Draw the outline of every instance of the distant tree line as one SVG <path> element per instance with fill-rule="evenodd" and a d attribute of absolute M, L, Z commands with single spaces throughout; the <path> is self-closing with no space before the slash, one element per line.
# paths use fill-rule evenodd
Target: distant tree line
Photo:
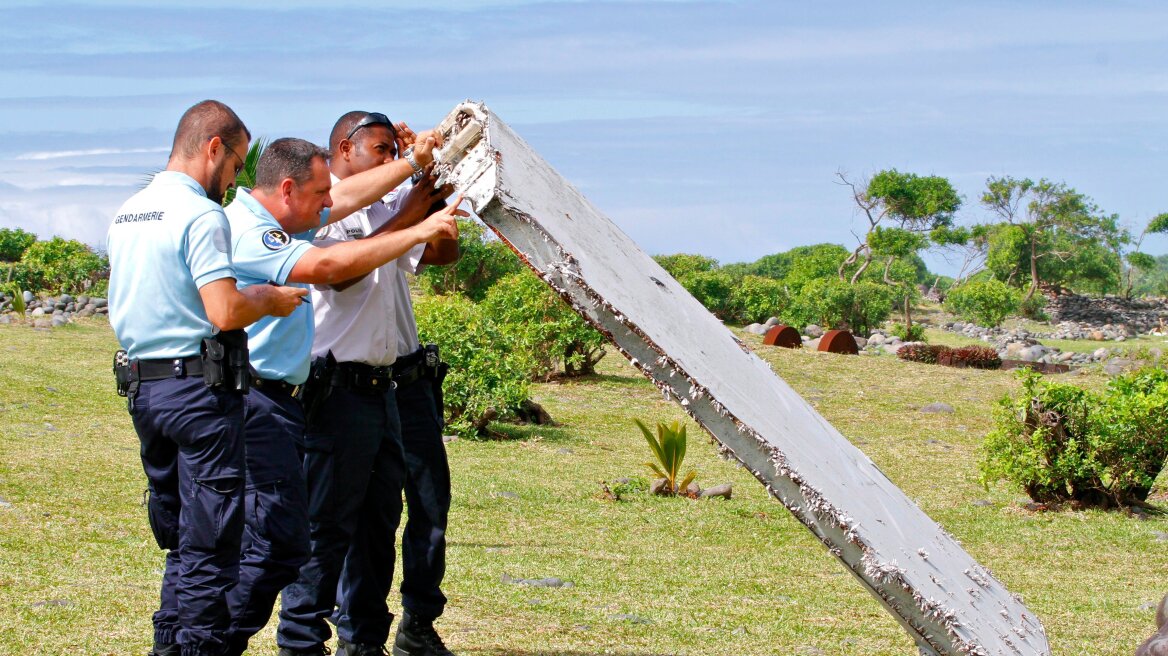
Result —
<path fill-rule="evenodd" d="M 1045 301 L 1041 291 L 1069 290 L 1087 294 L 1158 295 L 1168 294 L 1168 256 L 1154 257 L 1140 251 L 1146 235 L 1168 232 L 1168 213 L 1156 216 L 1135 235 L 1120 224 L 1119 216 L 1101 211 L 1090 198 L 1061 182 L 990 176 L 978 201 L 994 218 L 986 222 L 964 226 L 954 222 L 964 201 L 946 178 L 888 170 L 880 171 L 863 183 L 837 173 L 867 225 L 851 249 L 835 244 L 802 246 L 748 263 L 720 264 L 712 258 L 690 254 L 661 255 L 654 258 L 718 317 L 730 323 L 760 322 L 773 315 L 792 325 L 845 326 L 864 334 L 896 313 L 899 321 L 895 329 L 908 337 L 921 335 L 912 322 L 912 308 L 924 285 L 944 292 L 956 287 L 951 310 L 992 326 L 1016 311 L 1040 319 Z M 939 251 L 960 267 L 954 279 L 930 273 L 919 255 L 929 250 Z"/>

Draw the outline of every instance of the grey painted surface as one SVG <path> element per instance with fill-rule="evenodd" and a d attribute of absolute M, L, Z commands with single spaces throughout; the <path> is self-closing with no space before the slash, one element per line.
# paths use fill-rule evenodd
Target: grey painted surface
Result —
<path fill-rule="evenodd" d="M 464 102 L 442 124 L 451 137 L 439 155 L 440 169 L 479 214 L 543 279 L 601 331 L 668 396 L 677 401 L 790 510 L 902 624 L 924 654 L 1037 655 L 1051 653 L 1041 623 L 1019 600 L 886 478 L 884 474 L 648 256 L 485 106 Z"/>

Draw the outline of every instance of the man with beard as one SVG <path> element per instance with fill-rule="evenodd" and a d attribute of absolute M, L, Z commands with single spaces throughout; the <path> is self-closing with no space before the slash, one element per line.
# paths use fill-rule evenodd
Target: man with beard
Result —
<path fill-rule="evenodd" d="M 124 351 L 116 357 L 119 391 L 128 397 L 128 408 L 141 444 L 141 458 L 148 480 L 150 525 L 159 547 L 167 550 L 159 610 L 154 615 L 154 656 L 217 656 L 225 650 L 230 622 L 225 596 L 238 579 L 240 541 L 243 528 L 243 395 L 236 374 L 246 370 L 246 346 L 241 346 L 243 328 L 265 315 L 286 316 L 299 306 L 307 290 L 269 285 L 237 288 L 229 250 L 230 231 L 220 203 L 242 166 L 251 135 L 235 113 L 223 103 L 208 100 L 191 107 L 180 119 L 167 167 L 120 208 L 108 232 L 110 321 Z"/>

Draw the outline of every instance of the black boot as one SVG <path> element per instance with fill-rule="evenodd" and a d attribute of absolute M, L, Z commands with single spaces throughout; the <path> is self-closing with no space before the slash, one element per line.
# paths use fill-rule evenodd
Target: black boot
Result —
<path fill-rule="evenodd" d="M 155 643 L 151 651 L 147 656 L 180 656 L 181 652 L 181 646 L 177 644 L 161 644 Z"/>
<path fill-rule="evenodd" d="M 446 648 L 442 640 L 433 627 L 433 621 L 425 619 L 414 617 L 408 609 L 404 609 L 396 636 L 392 654 L 396 656 L 455 656 L 450 650 Z"/>
<path fill-rule="evenodd" d="M 337 649 L 337 656 L 383 656 L 389 654 L 389 652 L 384 645 L 360 644 L 350 643 L 338 636 Z"/>

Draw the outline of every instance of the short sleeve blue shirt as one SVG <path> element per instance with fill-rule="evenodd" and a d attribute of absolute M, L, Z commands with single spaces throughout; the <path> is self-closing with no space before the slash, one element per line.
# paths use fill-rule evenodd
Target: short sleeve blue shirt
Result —
<path fill-rule="evenodd" d="M 238 190 L 235 199 L 226 209 L 232 237 L 231 252 L 239 286 L 274 283 L 284 285 L 295 264 L 313 246 L 307 241 L 288 234 L 268 211 L 244 188 Z M 299 384 L 307 380 L 314 332 L 314 322 L 310 303 L 303 303 L 286 317 L 265 316 L 247 328 L 251 364 L 262 378 Z"/>
<path fill-rule="evenodd" d="M 230 255 L 230 229 L 221 206 L 207 198 L 205 190 L 191 177 L 176 171 L 164 171 L 155 175 L 150 184 L 132 197 L 119 209 L 107 234 L 107 251 L 110 259 L 109 314 L 116 336 L 131 358 L 148 359 L 168 359 L 199 354 L 202 339 L 211 336 L 213 328 L 206 315 L 199 288 L 215 280 L 234 277 Z"/>

